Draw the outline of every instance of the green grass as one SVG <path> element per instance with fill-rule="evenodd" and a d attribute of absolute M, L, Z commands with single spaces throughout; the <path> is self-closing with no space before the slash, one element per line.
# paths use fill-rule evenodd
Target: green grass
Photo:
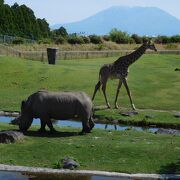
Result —
<path fill-rule="evenodd" d="M 77 60 L 59 60 L 55 66 L 49 65 L 45 63 L 9 57 L 0 57 L 0 82 L 1 86 L 0 91 L 0 110 L 20 110 L 20 103 L 23 99 L 28 97 L 31 93 L 44 88 L 53 91 L 84 91 L 92 96 L 96 82 L 97 84 L 99 68 L 103 64 L 113 62 L 117 58 L 108 58 Z M 141 59 L 131 66 L 130 69 L 128 81 L 130 89 L 132 93 L 133 101 L 137 108 L 175 110 L 180 110 L 179 98 L 180 100 L 180 73 L 174 70 L 175 68 L 180 67 L 180 55 L 144 55 Z M 107 87 L 107 95 L 110 102 L 113 106 L 118 80 L 109 80 Z M 123 86 L 119 96 L 118 103 L 121 107 L 126 107 L 130 108 L 130 105 L 128 97 L 124 87 Z M 105 103 L 102 93 L 97 93 L 94 103 L 96 105 L 104 105 Z"/>
<path fill-rule="evenodd" d="M 95 115 L 96 115 L 98 119 L 102 120 L 107 119 L 108 119 L 110 123 L 113 120 L 118 120 L 119 123 L 122 124 L 140 126 L 153 126 L 160 127 L 171 128 L 180 129 L 180 119 L 176 117 L 174 117 L 174 113 L 172 112 L 158 112 L 149 110 L 141 111 L 136 115 L 134 116 L 124 116 L 120 114 L 125 112 L 125 110 L 108 109 L 106 110 L 100 110 L 96 111 Z"/>
<path fill-rule="evenodd" d="M 54 136 L 48 135 L 40 136 L 36 133 L 37 127 L 33 126 L 23 141 L 13 144 L 0 144 L 0 163 L 30 166 L 53 167 L 60 160 L 66 156 L 74 157 L 81 165 L 80 169 L 102 170 L 133 173 L 180 173 L 180 136 L 164 135 L 154 134 L 147 132 L 136 132 L 131 130 L 122 132 L 94 129 L 92 133 L 84 136 L 80 136 L 76 133 L 81 129 L 66 127 L 62 128 L 56 127 L 59 133 Z M 32 93 L 40 89 L 47 89 L 51 91 L 84 91 L 91 96 L 98 79 L 98 72 L 101 64 L 113 62 L 116 58 L 109 58 L 78 60 L 59 60 L 55 66 L 40 62 L 8 57 L 0 57 L 0 110 L 20 110 L 21 101 L 26 98 Z M 148 109 L 180 110 L 180 106 L 179 102 L 180 96 L 180 76 L 179 72 L 173 70 L 180 66 L 180 55 L 144 55 L 141 59 L 131 66 L 128 81 L 132 94 L 134 102 L 137 108 Z M 145 115 L 153 115 L 154 119 L 146 119 L 147 122 L 170 124 L 175 126 L 180 124 L 179 119 L 173 117 L 172 113 L 168 112 L 156 112 L 148 110 L 140 111 L 139 115 L 131 117 L 122 117 L 119 113 L 124 107 L 130 109 L 130 103 L 124 87 L 123 87 L 118 99 L 118 103 L 122 109 L 118 110 L 113 109 L 96 111 L 96 115 L 102 116 L 100 118 L 119 119 L 123 119 L 125 123 L 137 122 L 142 121 Z M 107 93 L 109 101 L 113 106 L 118 80 L 108 81 Z M 94 102 L 95 105 L 105 105 L 103 94 L 98 92 Z M 17 129 L 17 127 L 8 125 L 5 123 L 0 123 L 0 130 Z"/>
<path fill-rule="evenodd" d="M 80 169 L 97 170 L 103 170 L 120 172 L 133 173 L 180 173 L 180 155 L 180 136 L 162 135 L 145 132 L 137 132 L 132 130 L 122 131 L 123 132 L 94 129 L 92 133 L 82 136 L 80 136 L 76 133 L 81 130 L 77 128 L 63 127 L 64 128 L 55 127 L 60 132 L 55 135 L 39 136 L 36 132 L 38 127 L 34 126 L 30 130 L 24 140 L 13 144 L 0 144 L 0 150 L 1 154 L 0 159 L 0 163 L 17 165 L 41 167 L 49 167 L 51 168 L 66 156 L 72 157 L 80 163 Z M 17 127 L 8 125 L 5 123 L 0 123 L 0 130 L 16 129 Z"/>

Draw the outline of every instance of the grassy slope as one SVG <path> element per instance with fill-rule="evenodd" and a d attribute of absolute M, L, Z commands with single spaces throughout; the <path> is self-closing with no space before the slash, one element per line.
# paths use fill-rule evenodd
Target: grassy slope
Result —
<path fill-rule="evenodd" d="M 80 136 L 76 133 L 81 129 L 67 127 L 61 128 L 56 127 L 57 131 L 62 131 L 53 136 L 48 135 L 43 137 L 40 136 L 36 133 L 37 127 L 33 127 L 28 133 L 25 139 L 21 142 L 7 145 L 5 144 L 0 144 L 0 150 L 1 154 L 0 159 L 0 163 L 20 165 L 40 167 L 54 167 L 57 162 L 67 156 L 75 158 L 81 165 L 80 169 L 104 170 L 120 172 L 137 173 L 139 172 L 144 173 L 180 173 L 180 159 L 177 158 L 180 157 L 180 136 L 162 135 L 154 134 L 146 132 L 124 131 L 124 132 L 100 130 L 95 130 L 90 134 L 84 136 Z M 0 130 L 16 129 L 16 127 L 7 125 L 4 123 L 0 123 Z"/>
<path fill-rule="evenodd" d="M 20 108 L 19 103 L 25 98 L 32 93 L 43 88 L 53 91 L 86 91 L 91 97 L 98 78 L 98 72 L 101 65 L 105 63 L 109 63 L 115 60 L 115 58 L 79 60 L 73 61 L 74 60 L 58 61 L 57 66 L 51 66 L 40 62 L 24 60 L 16 58 L 6 57 L 0 57 L 0 82 L 1 86 L 0 93 L 0 110 L 19 110 Z M 131 66 L 128 81 L 133 97 L 134 102 L 137 108 L 151 108 L 156 109 L 179 110 L 180 108 L 179 102 L 180 96 L 180 76 L 179 72 L 173 70 L 177 67 L 180 67 L 180 56 L 176 55 L 144 55 L 141 59 Z M 107 93 L 110 103 L 113 104 L 117 84 L 117 80 L 108 82 Z M 120 106 L 130 107 L 129 100 L 124 87 L 120 93 L 118 103 L 119 101 Z M 95 105 L 101 105 L 105 103 L 102 93 L 97 93 L 95 100 Z"/>

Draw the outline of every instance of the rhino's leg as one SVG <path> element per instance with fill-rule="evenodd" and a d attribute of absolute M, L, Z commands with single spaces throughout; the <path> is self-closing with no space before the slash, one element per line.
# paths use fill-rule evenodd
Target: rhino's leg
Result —
<path fill-rule="evenodd" d="M 41 126 L 39 130 L 37 131 L 42 133 L 47 131 L 45 129 L 46 124 L 46 120 L 45 122 L 44 119 L 40 119 L 41 123 Z"/>
<path fill-rule="evenodd" d="M 48 126 L 51 132 L 56 132 L 56 131 L 53 126 L 52 121 L 48 118 L 46 122 L 47 122 L 47 126 Z"/>
<path fill-rule="evenodd" d="M 91 129 L 89 123 L 87 119 L 83 119 L 82 122 L 82 126 L 83 126 L 82 130 L 80 134 L 89 133 Z"/>
<path fill-rule="evenodd" d="M 89 120 L 90 130 L 92 130 L 95 125 L 95 124 L 92 117 L 91 116 Z"/>

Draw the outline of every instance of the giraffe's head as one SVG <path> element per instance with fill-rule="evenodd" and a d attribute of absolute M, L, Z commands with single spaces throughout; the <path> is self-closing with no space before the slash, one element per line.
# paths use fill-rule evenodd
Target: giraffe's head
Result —
<path fill-rule="evenodd" d="M 150 41 L 145 42 L 147 50 L 148 49 L 153 50 L 157 52 L 157 50 L 154 44 L 155 43 L 153 43 L 149 40 Z"/>

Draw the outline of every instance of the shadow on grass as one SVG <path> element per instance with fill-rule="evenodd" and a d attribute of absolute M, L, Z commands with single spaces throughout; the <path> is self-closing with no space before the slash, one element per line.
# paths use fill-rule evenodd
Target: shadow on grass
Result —
<path fill-rule="evenodd" d="M 176 162 L 170 163 L 166 165 L 161 167 L 161 168 L 158 172 L 158 173 L 163 174 L 180 174 L 180 159 Z"/>
<path fill-rule="evenodd" d="M 53 133 L 49 132 L 49 131 L 42 133 L 41 133 L 37 131 L 30 131 L 32 130 L 25 132 L 24 135 L 26 136 L 41 137 L 47 137 L 51 138 L 60 137 L 65 137 L 76 136 L 80 136 L 79 132 L 63 132 L 57 131 Z"/>
<path fill-rule="evenodd" d="M 50 138 L 63 137 L 79 136 L 81 136 L 80 132 L 64 132 L 58 131 L 51 133 L 53 132 L 48 131 L 41 133 L 43 132 L 39 132 L 36 130 L 27 130 L 29 131 L 22 133 L 26 136 L 39 137 L 48 137 Z M 19 130 L 15 129 L 11 129 L 11 131 L 17 131 L 21 132 Z"/>

